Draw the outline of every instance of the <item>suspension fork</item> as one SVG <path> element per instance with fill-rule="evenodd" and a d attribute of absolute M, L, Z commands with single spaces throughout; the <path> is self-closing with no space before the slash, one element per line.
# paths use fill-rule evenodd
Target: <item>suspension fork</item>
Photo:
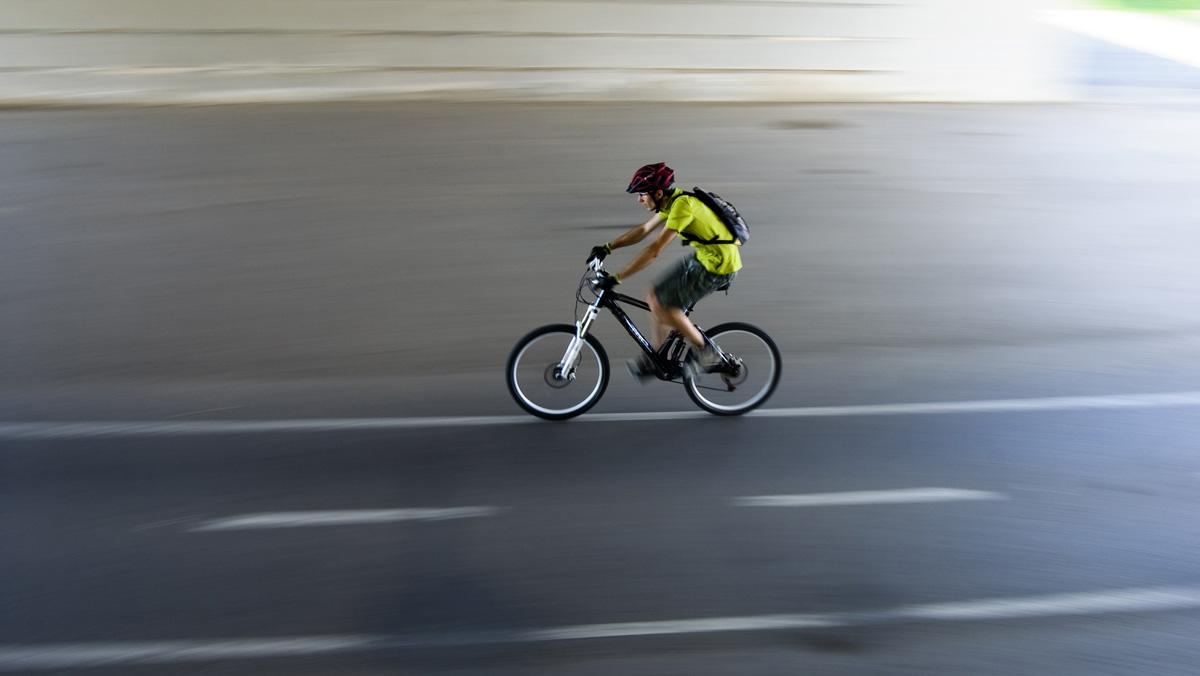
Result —
<path fill-rule="evenodd" d="M 599 313 L 601 301 L 605 292 L 601 292 L 595 301 L 590 305 L 582 318 L 576 324 L 576 331 L 556 369 L 557 375 L 561 378 L 573 378 L 577 360 L 589 328 Z"/>

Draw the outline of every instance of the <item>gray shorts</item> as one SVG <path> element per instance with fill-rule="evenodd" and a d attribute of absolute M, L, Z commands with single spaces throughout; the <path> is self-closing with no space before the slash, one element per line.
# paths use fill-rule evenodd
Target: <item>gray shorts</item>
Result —
<path fill-rule="evenodd" d="M 654 287 L 655 298 L 662 307 L 685 309 L 692 307 L 698 301 L 734 279 L 736 273 L 725 275 L 717 275 L 706 270 L 693 255 L 682 259 L 657 282 Z"/>

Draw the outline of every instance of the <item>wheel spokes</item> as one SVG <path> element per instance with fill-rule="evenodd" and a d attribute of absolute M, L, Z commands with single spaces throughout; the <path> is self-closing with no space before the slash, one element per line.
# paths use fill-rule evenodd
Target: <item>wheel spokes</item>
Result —
<path fill-rule="evenodd" d="M 523 403 L 536 411 L 549 415 L 565 415 L 589 405 L 599 393 L 603 374 L 600 356 L 589 343 L 584 342 L 574 363 L 565 375 L 560 372 L 559 363 L 572 336 L 565 332 L 553 332 L 534 337 L 517 352 L 510 375 L 516 394 Z"/>

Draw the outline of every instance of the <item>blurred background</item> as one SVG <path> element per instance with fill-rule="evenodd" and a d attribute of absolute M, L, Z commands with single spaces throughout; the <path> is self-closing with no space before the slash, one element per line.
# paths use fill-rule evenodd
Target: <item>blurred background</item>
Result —
<path fill-rule="evenodd" d="M 0 672 L 294 674 L 1191 674 L 1200 658 L 1199 458 L 1200 322 L 1196 316 L 1200 146 L 1200 3 L 1187 0 L 437 0 L 5 0 L 0 3 L 0 634 Z M 676 385 L 639 386 L 622 368 L 637 349 L 607 315 L 595 324 L 615 371 L 596 413 L 559 425 L 524 416 L 504 388 L 503 365 L 515 341 L 539 325 L 574 321 L 574 293 L 588 251 L 647 217 L 624 188 L 637 166 L 658 161 L 735 202 L 754 230 L 734 290 L 705 299 L 695 316 L 701 325 L 744 320 L 766 328 L 784 353 L 783 381 L 762 412 L 734 420 L 701 415 Z M 664 260 L 624 283 L 636 296 L 670 265 Z"/>

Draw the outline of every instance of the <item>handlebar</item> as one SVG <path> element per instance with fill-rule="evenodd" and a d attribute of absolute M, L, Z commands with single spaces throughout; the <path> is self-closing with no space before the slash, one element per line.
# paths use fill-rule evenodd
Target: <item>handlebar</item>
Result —
<path fill-rule="evenodd" d="M 582 282 L 594 290 L 599 291 L 598 286 L 607 275 L 604 269 L 604 263 L 602 259 L 597 258 L 590 260 L 587 264 L 587 270 L 584 274 L 584 280 Z"/>

